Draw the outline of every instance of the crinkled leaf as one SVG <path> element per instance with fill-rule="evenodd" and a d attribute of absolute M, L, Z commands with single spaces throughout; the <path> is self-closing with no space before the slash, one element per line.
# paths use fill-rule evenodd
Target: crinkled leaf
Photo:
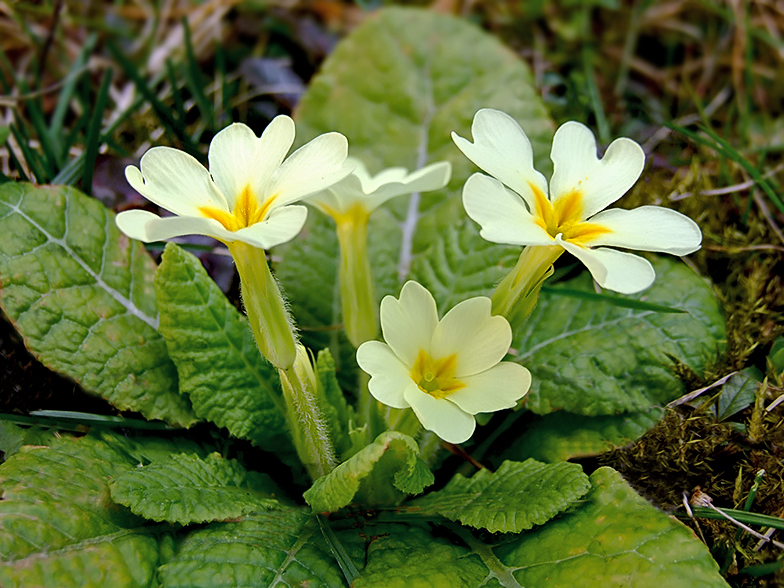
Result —
<path fill-rule="evenodd" d="M 444 538 L 437 538 L 422 528 L 399 525 L 383 525 L 373 530 L 367 553 L 367 564 L 353 585 L 357 588 L 475 588 L 479 586 L 496 586 L 499 584 L 484 584 L 489 572 L 479 557 L 468 549 Z M 369 530 L 363 532 L 369 535 Z"/>
<path fill-rule="evenodd" d="M 382 434 L 371 444 L 336 468 L 330 473 L 316 480 L 312 487 L 303 494 L 305 499 L 315 512 L 334 512 L 354 502 L 360 503 L 364 506 L 385 505 L 398 503 L 408 494 L 417 494 L 434 482 L 433 475 L 418 455 L 419 449 L 414 439 L 398 432 L 390 431 Z"/>
<path fill-rule="evenodd" d="M 296 588 L 307 586 L 316 586 L 328 588 L 345 588 L 345 583 L 341 571 L 325 543 L 313 515 L 300 509 L 280 508 L 274 511 L 252 514 L 235 521 L 214 523 L 188 534 L 179 546 L 173 558 L 159 569 L 161 588 L 212 588 L 216 586 L 231 588 Z"/>
<path fill-rule="evenodd" d="M 653 407 L 647 411 L 618 415 L 596 416 L 586 416 L 560 411 L 541 416 L 531 415 L 532 419 L 526 423 L 524 431 L 503 451 L 503 458 L 518 460 L 531 458 L 550 463 L 581 457 L 592 456 L 635 441 L 653 427 L 663 416 L 665 410 L 660 407 Z"/>
<path fill-rule="evenodd" d="M 621 308 L 606 302 L 580 300 L 572 297 L 554 296 L 543 293 L 532 315 L 516 334 L 513 342 L 517 360 L 532 372 L 533 383 L 526 399 L 527 407 L 540 415 L 559 410 L 590 416 L 647 411 L 651 406 L 662 405 L 683 394 L 683 386 L 671 369 L 672 357 L 699 373 L 724 345 L 726 337 L 723 316 L 711 288 L 681 262 L 665 258 L 657 258 L 654 263 L 657 275 L 654 286 L 635 297 L 654 303 L 687 310 L 689 314 L 672 314 Z M 585 273 L 566 283 L 563 287 L 591 290 L 593 285 L 589 275 Z"/>
<path fill-rule="evenodd" d="M 412 170 L 436 161 L 450 160 L 453 166 L 452 182 L 442 190 L 393 199 L 372 215 L 369 233 L 369 253 L 378 300 L 387 294 L 396 294 L 401 280 L 408 275 L 412 252 L 424 249 L 439 236 L 440 229 L 464 217 L 459 197 L 465 180 L 477 168 L 455 148 L 450 135 L 453 130 L 468 138 L 474 114 L 482 107 L 499 108 L 516 118 L 531 136 L 539 170 L 552 168 L 548 156 L 553 127 L 526 64 L 495 38 L 462 19 L 420 9 L 390 8 L 379 11 L 339 43 L 301 100 L 296 113 L 299 144 L 327 131 L 340 131 L 348 137 L 352 155 L 363 160 L 374 174 L 387 167 L 402 166 Z M 279 274 L 307 342 L 318 348 L 329 346 L 335 356 L 340 377 L 344 366 L 353 366 L 352 350 L 338 354 L 338 335 L 333 329 L 341 324 L 339 298 L 336 290 L 338 250 L 332 221 L 314 213 L 304 234 L 283 249 Z"/>
<path fill-rule="evenodd" d="M 176 370 L 168 355 L 164 341 L 157 331 L 158 318 L 152 281 L 155 265 L 140 243 L 130 241 L 115 226 L 113 213 L 73 188 L 62 186 L 35 186 L 25 183 L 4 183 L 0 188 L 0 304 L 23 336 L 29 349 L 46 366 L 72 377 L 87 390 L 100 394 L 118 408 L 140 412 L 149 419 L 162 419 L 173 424 L 189 426 L 197 420 L 187 398 L 178 393 Z"/>
<path fill-rule="evenodd" d="M 185 524 L 235 518 L 253 512 L 276 507 L 277 501 L 270 497 L 268 491 L 274 487 L 260 474 L 249 472 L 234 460 L 224 459 L 217 453 L 213 453 L 203 460 L 196 456 L 175 453 L 166 461 L 155 462 L 150 465 L 133 469 L 113 481 L 110 486 L 112 499 L 130 508 L 132 512 L 151 520 Z"/>
<path fill-rule="evenodd" d="M 505 461 L 495 473 L 483 468 L 469 479 L 457 474 L 442 490 L 431 493 L 410 503 L 413 509 L 422 513 L 439 515 L 475 528 L 483 528 L 493 532 L 516 533 L 545 523 L 561 512 L 573 506 L 591 487 L 588 476 L 584 474 L 580 465 L 563 462 L 552 464 L 545 464 L 530 459 L 523 462 Z"/>
<path fill-rule="evenodd" d="M 116 448 L 122 446 L 122 437 L 104 432 L 103 437 L 113 439 L 115 447 L 93 435 L 77 438 L 65 437 L 53 440 L 51 446 L 24 446 L 0 467 L 0 557 L 0 585 L 7 587 L 45 586 L 50 587 L 148 587 L 152 581 L 159 559 L 158 539 L 150 530 L 143 527 L 143 521 L 111 502 L 107 481 L 132 469 L 133 465 L 126 453 Z"/>
<path fill-rule="evenodd" d="M 705 546 L 695 536 L 692 531 L 673 518 L 655 508 L 633 491 L 617 472 L 609 468 L 601 468 L 590 476 L 593 487 L 580 507 L 544 526 L 523 534 L 516 539 L 495 548 L 495 553 L 503 564 L 514 570 L 514 576 L 522 587 L 564 588 L 600 586 L 606 588 L 633 586 L 637 588 L 727 588 L 726 584 L 719 574 L 717 564 Z"/>
<path fill-rule="evenodd" d="M 284 431 L 283 408 L 274 368 L 259 353 L 246 319 L 228 300 L 217 285 L 209 276 L 196 257 L 170 242 L 166 247 L 155 280 L 160 318 L 159 329 L 165 340 L 169 354 L 177 367 L 181 392 L 189 396 L 197 415 L 228 429 L 233 436 L 252 440 L 261 447 L 275 447 Z"/>
<path fill-rule="evenodd" d="M 475 296 L 491 296 L 494 287 L 508 272 L 514 266 L 522 248 L 493 244 L 481 238 L 476 224 L 465 217 L 460 224 L 456 224 L 443 228 L 440 232 L 440 238 L 432 243 L 428 249 L 415 257 L 412 266 L 412 278 L 426 287 L 434 296 L 442 314 L 462 301 Z"/>
<path fill-rule="evenodd" d="M 763 378 L 763 374 L 755 366 L 744 369 L 730 377 L 722 388 L 716 409 L 718 420 L 725 420 L 750 406 L 754 405 L 759 385 Z"/>

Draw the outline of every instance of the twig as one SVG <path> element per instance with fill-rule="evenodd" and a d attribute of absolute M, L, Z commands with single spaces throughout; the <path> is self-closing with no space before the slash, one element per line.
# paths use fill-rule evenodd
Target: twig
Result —
<path fill-rule="evenodd" d="M 697 397 L 706 391 L 724 384 L 730 377 L 737 373 L 737 371 L 733 371 L 733 372 L 725 376 L 713 383 L 707 386 L 691 392 L 671 402 L 666 405 L 668 408 L 680 405 L 690 401 Z"/>

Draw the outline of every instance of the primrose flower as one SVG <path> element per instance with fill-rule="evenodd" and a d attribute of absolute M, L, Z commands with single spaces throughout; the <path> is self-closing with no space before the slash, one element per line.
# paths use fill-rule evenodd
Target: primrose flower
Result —
<path fill-rule="evenodd" d="M 245 124 L 234 123 L 216 134 L 209 147 L 209 171 L 190 155 L 170 147 L 154 147 L 145 153 L 138 168 L 132 166 L 126 167 L 126 180 L 147 199 L 177 216 L 161 218 L 151 212 L 136 210 L 119 213 L 116 223 L 130 237 L 146 242 L 157 241 L 190 234 L 208 235 L 226 243 L 241 242 L 264 250 L 289 241 L 299 233 L 306 219 L 307 209 L 294 203 L 337 182 L 350 173 L 351 168 L 343 165 L 347 155 L 347 139 L 339 133 L 327 133 L 316 138 L 284 160 L 294 140 L 295 130 L 293 119 L 278 115 L 258 138 Z"/>
<path fill-rule="evenodd" d="M 464 186 L 463 201 L 467 214 L 481 226 L 481 236 L 492 242 L 518 245 L 550 247 L 549 265 L 566 249 L 587 267 L 598 284 L 607 289 L 627 294 L 638 292 L 650 286 L 656 277 L 652 265 L 641 257 L 607 247 L 668 253 L 681 256 L 694 252 L 700 247 L 702 235 L 696 223 L 678 212 L 657 206 L 644 206 L 631 210 L 617 209 L 603 210 L 629 190 L 639 177 L 644 166 L 645 156 L 640 146 L 630 139 L 620 138 L 611 143 L 601 161 L 597 156 L 596 142 L 590 129 L 576 122 L 567 122 L 555 132 L 551 153 L 554 169 L 549 188 L 543 175 L 534 169 L 531 143 L 515 119 L 500 111 L 483 109 L 476 113 L 472 127 L 473 143 L 452 132 L 452 137 L 458 148 L 473 162 L 492 177 L 478 173 L 470 177 Z"/>
<path fill-rule="evenodd" d="M 346 217 L 353 216 L 368 215 L 388 200 L 396 196 L 440 189 L 448 183 L 451 175 L 451 163 L 441 162 L 431 164 L 411 173 L 402 167 L 389 168 L 372 177 L 364 164 L 357 159 L 350 157 L 345 162 L 354 168 L 352 173 L 337 184 L 311 197 L 307 201 L 339 223 Z"/>
<path fill-rule="evenodd" d="M 339 278 L 344 327 L 350 342 L 356 347 L 366 341 L 376 338 L 378 330 L 377 307 L 367 251 L 367 231 L 370 214 L 386 201 L 396 196 L 442 188 L 448 183 L 451 173 L 451 164 L 444 162 L 434 163 L 412 173 L 401 167 L 389 168 L 374 176 L 370 175 L 366 168 L 359 160 L 348 158 L 346 163 L 354 167 L 353 172 L 337 184 L 308 198 L 307 202 L 335 220 L 341 255 Z"/>
<path fill-rule="evenodd" d="M 384 404 L 399 409 L 412 408 L 422 425 L 449 443 L 461 443 L 470 438 L 476 426 L 474 415 L 513 407 L 528 391 L 531 381 L 530 371 L 516 363 L 501 361 L 506 354 L 512 339 L 512 332 L 508 322 L 502 316 L 491 316 L 491 300 L 485 297 L 476 297 L 459 303 L 439 321 L 435 302 L 431 294 L 420 284 L 410 281 L 403 286 L 399 299 L 386 295 L 381 304 L 381 327 L 386 343 L 371 341 L 364 343 L 357 351 L 357 360 L 361 368 L 371 375 L 369 390 L 374 397 Z"/>
<path fill-rule="evenodd" d="M 241 295 L 259 351 L 274 365 L 283 370 L 290 368 L 296 359 L 296 337 L 292 321 L 278 286 L 267 265 L 264 250 L 288 241 L 298 234 L 306 220 L 307 208 L 294 203 L 339 181 L 352 171 L 344 165 L 347 154 L 347 139 L 338 133 L 327 133 L 316 138 L 284 160 L 294 140 L 295 131 L 293 119 L 279 115 L 267 127 L 260 138 L 244 124 L 233 124 L 219 132 L 211 143 L 208 156 L 210 172 L 188 154 L 168 147 L 153 147 L 141 158 L 140 170 L 132 166 L 126 167 L 126 178 L 133 187 L 148 199 L 177 216 L 161 218 L 147 211 L 135 210 L 120 213 L 116 218 L 117 226 L 129 237 L 148 242 L 191 234 L 207 235 L 223 241 L 234 259 L 241 281 Z"/>

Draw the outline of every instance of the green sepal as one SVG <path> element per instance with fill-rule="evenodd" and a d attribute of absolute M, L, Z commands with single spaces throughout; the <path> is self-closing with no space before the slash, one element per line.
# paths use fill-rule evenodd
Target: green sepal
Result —
<path fill-rule="evenodd" d="M 230 303 L 196 257 L 170 242 L 165 248 L 155 281 L 160 318 L 159 329 L 165 340 L 168 351 L 178 370 L 181 393 L 189 396 L 197 415 L 227 429 L 234 436 L 250 440 L 262 448 L 275 448 L 285 436 L 283 407 L 276 369 L 261 356 L 245 317 Z"/>
<path fill-rule="evenodd" d="M 523 462 L 504 461 L 495 473 L 483 468 L 469 479 L 458 474 L 442 489 L 408 503 L 414 511 L 426 515 L 439 515 L 471 527 L 486 529 L 492 532 L 517 533 L 545 523 L 561 512 L 575 505 L 591 488 L 588 476 L 584 474 L 580 465 L 563 462 L 552 464 L 546 464 L 530 459 Z"/>
<path fill-rule="evenodd" d="M 418 456 L 419 449 L 415 441 L 410 437 L 401 433 L 390 431 L 382 434 L 371 444 L 333 470 L 332 472 L 316 480 L 312 487 L 304 493 L 304 498 L 315 512 L 334 512 L 354 502 L 361 504 L 366 507 L 394 505 L 402 501 L 406 495 L 419 493 L 434 482 L 434 476 Z"/>
<path fill-rule="evenodd" d="M 22 335 L 28 348 L 45 366 L 74 378 L 86 391 L 101 395 L 119 409 L 137 411 L 149 419 L 162 419 L 173 425 L 189 426 L 198 420 L 191 408 L 188 398 L 178 393 L 177 373 L 159 333 L 157 311 L 152 280 L 156 266 L 140 243 L 129 240 L 115 225 L 114 214 L 96 200 L 66 186 L 35 186 L 25 183 L 4 183 L 0 190 L 0 305 Z"/>
<path fill-rule="evenodd" d="M 216 452 L 202 459 L 197 456 L 184 454 L 171 454 L 168 459 L 132 469 L 111 482 L 110 486 L 112 499 L 119 504 L 127 506 L 135 514 L 151 520 L 182 524 L 197 523 L 234 518 L 253 512 L 275 508 L 278 502 L 270 496 L 275 487 L 266 475 L 248 471 L 235 460 L 224 459 Z"/>

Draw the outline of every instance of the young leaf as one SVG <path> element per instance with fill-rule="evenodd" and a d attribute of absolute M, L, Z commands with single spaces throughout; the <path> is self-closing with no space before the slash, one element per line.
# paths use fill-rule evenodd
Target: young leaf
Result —
<path fill-rule="evenodd" d="M 580 465 L 563 462 L 552 464 L 544 464 L 530 459 L 524 462 L 505 461 L 495 473 L 482 469 L 469 479 L 458 474 L 441 490 L 429 494 L 410 503 L 410 507 L 422 514 L 440 515 L 468 526 L 486 529 L 492 532 L 517 533 L 545 523 L 561 512 L 573 506 L 591 487 L 588 476 L 584 474 Z"/>
<path fill-rule="evenodd" d="M 161 263 L 155 276 L 155 285 L 160 316 L 159 330 L 165 339 L 168 352 L 177 367 L 181 392 L 189 397 L 197 415 L 227 429 L 234 436 L 251 440 L 261 447 L 271 447 L 280 442 L 284 429 L 282 400 L 278 391 L 275 370 L 259 353 L 247 321 L 227 299 L 217 285 L 209 276 L 198 259 L 173 243 L 168 243 L 164 252 Z"/>
<path fill-rule="evenodd" d="M 527 407 L 540 415 L 560 410 L 588 416 L 607 415 L 644 411 L 655 405 L 662 405 L 684 393 L 682 384 L 671 370 L 672 357 L 699 373 L 709 359 L 715 356 L 725 343 L 724 320 L 712 289 L 682 263 L 664 258 L 657 258 L 654 263 L 658 279 L 651 288 L 636 296 L 653 303 L 687 310 L 689 314 L 669 314 L 620 308 L 607 302 L 586 301 L 543 293 L 532 315 L 515 336 L 512 346 L 517 349 L 516 360 L 531 370 L 533 382 L 527 397 Z M 564 284 L 567 288 L 591 291 L 593 286 L 588 273 Z"/>
<path fill-rule="evenodd" d="M 733 375 L 723 386 L 716 407 L 717 418 L 722 421 L 727 419 L 748 407 L 754 405 L 759 385 L 763 378 L 763 374 L 755 367 L 748 367 Z"/>
<path fill-rule="evenodd" d="M 159 559 L 158 541 L 153 529 L 142 527 L 143 521 L 113 504 L 109 497 L 108 480 L 131 469 L 132 464 L 123 450 L 123 437 L 105 433 L 114 440 L 114 447 L 97 436 L 89 435 L 81 438 L 63 437 L 51 440 L 51 446 L 24 446 L 0 467 L 0 488 L 3 498 L 0 504 L 0 585 L 7 587 L 24 587 L 31 586 L 96 588 L 109 585 L 143 588 L 151 584 Z"/>
<path fill-rule="evenodd" d="M 600 468 L 591 475 L 592 488 L 580 507 L 544 526 L 523 534 L 514 540 L 494 547 L 495 554 L 504 565 L 514 569 L 514 576 L 521 586 L 546 586 L 550 588 L 592 587 L 615 588 L 632 585 L 636 588 L 693 588 L 728 588 L 718 572 L 718 566 L 705 546 L 696 538 L 691 530 L 652 506 L 633 491 L 617 472 L 609 468 Z"/>
<path fill-rule="evenodd" d="M 599 454 L 612 448 L 625 445 L 634 441 L 651 429 L 663 416 L 665 410 L 660 407 L 653 407 L 646 411 L 619 415 L 591 416 L 575 415 L 562 410 L 542 416 L 532 415 L 534 420 L 527 422 L 524 430 L 503 453 L 505 459 L 522 460 L 529 458 L 551 463 Z"/>
<path fill-rule="evenodd" d="M 274 491 L 274 487 L 265 476 L 247 471 L 237 461 L 224 459 L 217 453 L 213 453 L 203 460 L 196 456 L 183 454 L 172 454 L 168 460 L 155 462 L 148 466 L 133 468 L 110 483 L 112 500 L 127 506 L 136 514 L 151 520 L 185 524 L 236 518 L 249 513 L 274 508 L 278 502 L 271 498 L 268 491 Z"/>
<path fill-rule="evenodd" d="M 218 585 L 228 588 L 261 587 L 294 588 L 304 586 L 316 586 L 328 588 L 345 588 L 344 578 L 340 568 L 325 543 L 314 516 L 300 509 L 281 507 L 273 511 L 258 513 L 223 523 L 214 523 L 190 533 L 183 539 L 172 559 L 159 568 L 158 575 L 162 588 L 212 588 Z"/>
<path fill-rule="evenodd" d="M 382 434 L 371 444 L 339 466 L 329 474 L 315 481 L 312 487 L 304 493 L 304 498 L 315 512 L 334 512 L 352 503 L 352 501 L 360 502 L 365 506 L 397 504 L 408 494 L 417 494 L 434 482 L 433 475 L 424 463 L 418 458 L 418 446 L 413 439 L 401 433 L 390 431 Z"/>
<path fill-rule="evenodd" d="M 335 371 L 335 363 L 329 350 L 324 348 L 318 355 L 316 366 L 324 409 L 329 424 L 330 434 L 338 455 L 342 456 L 351 449 L 352 445 L 350 437 L 351 428 L 355 420 L 354 415 L 354 409 L 347 403 L 346 398 L 338 383 Z"/>
<path fill-rule="evenodd" d="M 150 419 L 162 419 L 170 423 L 187 427 L 196 421 L 188 400 L 177 392 L 177 370 L 167 354 L 165 343 L 157 331 L 158 323 L 152 280 L 155 265 L 140 244 L 129 240 L 115 226 L 113 213 L 73 188 L 6 183 L 0 186 L 0 305 L 22 334 L 29 349 L 46 366 L 69 375 L 87 390 L 100 394 L 119 409 L 138 411 Z"/>

